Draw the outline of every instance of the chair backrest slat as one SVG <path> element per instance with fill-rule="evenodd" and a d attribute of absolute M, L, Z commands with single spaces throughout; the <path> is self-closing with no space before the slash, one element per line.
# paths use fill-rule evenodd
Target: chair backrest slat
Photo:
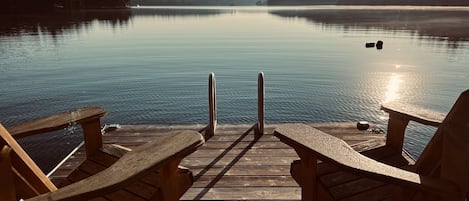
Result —
<path fill-rule="evenodd" d="M 469 90 L 461 94 L 443 122 L 434 135 L 427 146 L 422 153 L 420 157 L 416 162 L 416 171 L 421 174 L 439 177 L 450 180 L 458 184 L 467 194 L 469 191 Z"/>
<path fill-rule="evenodd" d="M 27 198 L 35 196 L 39 194 L 45 193 L 57 190 L 56 186 L 52 183 L 37 165 L 22 148 L 18 143 L 0 123 L 0 136 L 4 142 L 12 151 L 11 157 L 12 169 L 14 173 L 15 177 L 15 185 L 18 185 L 16 190 L 22 198 Z M 31 188 L 29 189 L 23 189 L 25 188 Z"/>
<path fill-rule="evenodd" d="M 10 154 L 11 150 L 12 149 L 7 146 L 2 145 L 1 147 L 0 145 L 0 171 L 1 175 L 0 184 L 1 188 L 0 189 L 0 200 L 5 201 L 15 201 L 16 199 L 16 193 L 13 176 L 13 173 L 11 169 L 11 165 Z"/>

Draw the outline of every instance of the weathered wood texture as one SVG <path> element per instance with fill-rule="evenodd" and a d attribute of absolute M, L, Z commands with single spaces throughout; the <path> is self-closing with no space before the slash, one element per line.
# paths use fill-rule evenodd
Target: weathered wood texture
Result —
<path fill-rule="evenodd" d="M 469 90 L 467 90 L 460 95 L 451 109 L 422 153 L 420 158 L 416 162 L 415 171 L 425 175 L 429 175 L 449 180 L 454 182 L 460 186 L 466 197 L 466 200 L 469 199 Z"/>
<path fill-rule="evenodd" d="M 16 200 L 16 196 L 15 192 L 16 192 L 14 183 L 14 177 L 13 172 L 11 169 L 12 164 L 11 163 L 11 156 L 10 158 L 11 149 L 10 147 L 2 145 L 0 149 L 0 171 L 2 174 L 2 176 L 0 180 L 0 200 L 5 201 L 12 201 Z"/>
<path fill-rule="evenodd" d="M 19 124 L 8 128 L 8 130 L 12 136 L 16 139 L 40 133 L 44 133 L 53 131 L 68 127 L 77 124 L 87 124 L 88 122 L 99 121 L 99 118 L 105 115 L 106 111 L 102 108 L 98 107 L 87 107 L 78 109 L 60 113 L 41 118 L 36 119 Z"/>
<path fill-rule="evenodd" d="M 218 125 L 215 135 L 208 140 L 205 145 L 201 147 L 182 161 L 181 165 L 190 169 L 194 176 L 194 184 L 184 195 L 181 199 L 188 200 L 200 199 L 205 200 L 238 200 L 242 199 L 257 200 L 301 200 L 301 191 L 299 187 L 290 175 L 290 165 L 293 160 L 299 159 L 294 150 L 282 143 L 272 135 L 274 128 L 278 125 L 266 125 L 265 134 L 258 138 L 253 131 L 255 126 L 247 125 Z M 167 135 L 169 131 L 181 129 L 189 129 L 198 131 L 203 130 L 203 126 L 199 125 L 189 126 L 131 126 L 123 125 L 120 129 L 107 133 L 103 137 L 104 144 L 117 144 L 133 148 L 151 139 Z M 355 123 L 325 123 L 321 124 L 310 124 L 324 131 L 335 135 L 354 145 L 357 150 L 366 150 L 384 145 L 385 141 L 385 134 L 373 134 L 366 131 L 357 131 Z M 65 177 L 84 160 L 85 155 L 82 148 L 65 162 L 51 177 L 55 184 L 64 181 Z M 333 185 L 338 185 L 332 176 L 338 169 L 319 165 L 325 175 L 332 179 Z M 93 165 L 88 164 L 82 172 L 93 171 L 100 168 Z M 358 182 L 348 175 L 340 177 L 347 182 Z M 81 175 L 70 175 L 70 178 L 78 179 Z M 140 195 L 147 188 L 138 188 Z M 127 189 L 127 194 L 136 194 Z"/>
<path fill-rule="evenodd" d="M 72 174 L 75 178 L 82 177 L 86 174 L 87 169 L 91 172 L 99 172 L 94 175 L 61 188 L 57 191 L 32 198 L 31 201 L 38 200 L 87 200 L 102 196 L 107 199 L 113 199 L 114 194 L 118 200 L 178 200 L 182 194 L 192 183 L 192 175 L 184 170 L 178 170 L 178 165 L 182 158 L 191 153 L 204 142 L 202 135 L 194 131 L 176 131 L 167 136 L 162 137 L 144 144 L 127 153 L 114 163 L 115 158 L 107 157 L 105 153 L 97 154 L 93 160 L 86 160 L 80 167 L 83 171 L 83 175 Z M 155 171 L 159 171 L 156 178 L 145 183 L 145 180 L 155 175 Z M 105 164 L 102 167 L 97 163 Z M 103 167 L 113 164 L 108 168 Z"/>
<path fill-rule="evenodd" d="M 19 196 L 23 198 L 27 198 L 44 193 L 53 191 L 57 189 L 55 185 L 50 181 L 42 171 L 23 149 L 4 127 L 0 123 L 0 142 L 2 149 L 5 146 L 12 150 L 10 155 L 12 156 L 7 160 L 11 160 L 10 172 L 12 172 L 14 177 L 14 182 L 9 184 L 15 186 L 11 188 L 16 189 L 14 193 Z M 2 188 L 6 188 L 9 186 L 2 186 Z M 9 174 L 6 171 L 5 174 Z"/>
<path fill-rule="evenodd" d="M 373 152 L 386 149 L 391 156 L 401 157 L 403 140 L 406 127 L 410 120 L 427 125 L 438 126 L 437 130 L 414 166 L 403 169 L 395 168 L 403 165 L 392 163 L 386 165 L 387 159 L 381 163 L 382 159 L 369 156 L 356 152 L 343 141 L 319 130 L 303 124 L 289 124 L 278 127 L 275 131 L 275 136 L 285 143 L 294 148 L 302 160 L 293 162 L 291 168 L 292 175 L 302 188 L 302 200 L 348 200 L 350 196 L 356 196 L 364 192 L 368 193 L 377 190 L 373 189 L 360 190 L 364 187 L 372 187 L 376 185 L 386 186 L 387 190 L 379 191 L 379 197 L 367 195 L 358 199 L 375 200 L 391 199 L 396 200 L 459 200 L 469 200 L 469 89 L 461 94 L 452 108 L 446 116 L 442 114 L 405 105 L 388 105 L 382 106 L 383 111 L 390 113 L 386 143 L 385 147 L 369 150 Z M 332 179 L 324 179 L 317 170 L 319 165 L 315 163 L 316 159 L 335 166 L 344 172 L 361 176 L 363 181 L 373 179 L 371 183 L 369 181 L 352 184 L 338 191 L 334 190 L 335 187 L 328 186 L 329 182 L 338 178 L 336 174 Z M 354 191 L 350 195 L 346 195 L 348 191 Z"/>
<path fill-rule="evenodd" d="M 1 200 L 14 200 L 18 198 L 34 200 L 95 200 L 100 196 L 105 195 L 98 199 L 125 200 L 178 200 L 182 195 L 193 184 L 193 177 L 191 172 L 184 168 L 178 168 L 180 161 L 205 142 L 200 132 L 183 130 L 176 131 L 146 141 L 129 153 L 130 149 L 119 145 L 107 144 L 103 147 L 100 118 L 107 113 L 104 109 L 97 107 L 88 107 L 73 110 L 29 121 L 9 128 L 15 133 L 11 134 L 0 123 L 0 166 L 2 179 L 1 186 Z M 70 175 L 68 179 L 63 181 L 63 188 L 58 189 L 31 159 L 16 141 L 14 137 L 18 138 L 64 128 L 78 123 L 83 127 L 85 156 Z"/>
<path fill-rule="evenodd" d="M 76 109 L 65 112 L 59 113 L 36 119 L 21 123 L 8 128 L 8 130 L 12 136 L 16 139 L 33 135 L 54 131 L 78 124 L 82 126 L 87 156 L 91 155 L 100 149 L 102 145 L 100 118 L 108 113 L 102 108 L 98 107 L 85 107 L 83 108 Z"/>
<path fill-rule="evenodd" d="M 344 199 L 351 195 L 355 196 L 361 193 L 368 194 L 368 191 L 374 188 L 388 184 L 394 184 L 402 187 L 411 188 L 428 193 L 434 193 L 436 197 L 443 195 L 451 195 L 459 192 L 458 187 L 452 183 L 435 178 L 422 175 L 396 168 L 408 164 L 406 160 L 401 159 L 402 163 L 398 163 L 394 162 L 390 165 L 377 162 L 376 159 L 389 161 L 388 158 L 365 156 L 374 152 L 375 155 L 388 155 L 392 157 L 402 157 L 393 153 L 389 147 L 385 147 L 371 150 L 363 155 L 354 150 L 342 140 L 316 129 L 303 124 L 289 124 L 278 127 L 275 131 L 275 135 L 283 142 L 293 147 L 299 155 L 301 160 L 292 164 L 292 174 L 296 181 L 302 186 L 303 196 L 303 200 L 322 200 L 329 195 L 317 194 L 318 188 L 325 187 L 334 200 Z M 320 174 L 315 171 L 318 165 L 315 164 L 316 158 L 342 170 L 329 179 Z M 342 179 L 344 174 L 346 179 L 356 175 L 362 177 L 357 177 L 357 182 L 348 182 L 340 187 L 330 185 L 331 181 L 335 182 Z M 385 198 L 396 199 L 393 195 L 394 190 L 385 195 L 381 196 L 378 200 Z M 324 181 L 320 184 L 315 184 L 316 178 Z M 371 200 L 370 196 L 365 200 Z"/>
<path fill-rule="evenodd" d="M 403 148 L 405 130 L 409 122 L 410 121 L 414 121 L 422 124 L 427 125 L 438 127 L 442 122 L 445 117 L 445 114 L 440 113 L 425 109 L 420 108 L 413 106 L 405 104 L 392 103 L 392 104 L 381 105 L 381 109 L 389 114 L 387 137 L 386 144 L 393 149 L 396 153 L 400 153 Z"/>
<path fill-rule="evenodd" d="M 389 113 L 390 117 L 389 122 L 394 121 L 396 127 L 402 127 L 406 121 L 414 121 L 428 125 L 438 126 L 437 130 L 417 161 L 413 170 L 422 175 L 427 175 L 452 181 L 459 185 L 467 199 L 469 199 L 469 119 L 469 90 L 465 90 L 458 98 L 446 116 L 445 115 L 418 108 L 402 105 L 391 105 L 383 106 L 382 109 Z M 403 145 L 398 144 L 402 137 L 404 129 L 389 129 L 387 143 L 395 149 Z"/>
<path fill-rule="evenodd" d="M 51 182 L 35 163 L 27 154 L 17 142 L 16 139 L 36 134 L 58 130 L 76 124 L 80 124 L 83 128 L 83 132 L 85 140 L 86 153 L 90 155 L 102 147 L 102 143 L 100 127 L 100 118 L 107 113 L 104 109 L 97 107 L 86 107 L 35 119 L 5 129 L 1 124 L 0 127 L 0 145 L 6 145 L 12 149 L 11 155 L 12 171 L 14 172 L 15 190 L 15 194 L 22 198 L 27 198 L 44 193 L 53 191 L 57 189 L 55 185 Z"/>

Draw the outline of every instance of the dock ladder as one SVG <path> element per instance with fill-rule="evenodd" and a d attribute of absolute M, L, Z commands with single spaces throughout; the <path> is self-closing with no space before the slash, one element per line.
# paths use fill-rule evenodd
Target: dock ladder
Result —
<path fill-rule="evenodd" d="M 209 123 L 206 130 L 206 138 L 208 139 L 216 133 L 217 122 L 216 91 L 216 82 L 215 75 L 213 72 L 209 74 L 208 87 L 208 92 L 209 114 Z M 264 97 L 265 93 L 264 84 L 264 73 L 259 71 L 258 78 L 258 117 L 257 122 L 254 126 L 255 134 L 259 136 L 263 135 L 264 131 Z"/>

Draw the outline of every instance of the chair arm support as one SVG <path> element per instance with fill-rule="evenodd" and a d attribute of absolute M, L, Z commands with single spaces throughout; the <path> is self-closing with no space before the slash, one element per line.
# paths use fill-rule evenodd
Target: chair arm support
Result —
<path fill-rule="evenodd" d="M 347 143 L 342 140 L 311 127 L 303 124 L 287 124 L 276 128 L 273 134 L 283 142 L 294 148 L 297 152 L 308 153 L 315 158 L 335 165 L 342 169 L 376 179 L 382 181 L 410 187 L 417 190 L 421 190 L 446 196 L 461 196 L 462 192 L 457 185 L 448 181 L 441 180 L 420 175 L 384 164 L 364 156 L 354 150 Z"/>
<path fill-rule="evenodd" d="M 11 135 L 16 139 L 29 136 L 36 134 L 54 131 L 57 130 L 68 127 L 73 123 L 81 124 L 89 122 L 100 118 L 106 115 L 106 111 L 102 108 L 98 107 L 86 107 L 77 109 L 48 116 L 46 117 L 36 119 L 29 121 L 7 128 Z"/>
<path fill-rule="evenodd" d="M 126 154 L 110 167 L 95 175 L 57 190 L 57 191 L 41 195 L 26 201 L 34 201 L 71 200 L 75 201 L 82 200 L 88 200 L 92 198 L 116 191 L 142 178 L 148 174 L 159 169 L 162 171 L 173 171 L 167 174 L 163 174 L 166 180 L 160 185 L 171 185 L 167 188 L 175 192 L 169 192 L 169 195 L 174 194 L 178 192 L 178 178 L 172 177 L 177 174 L 173 172 L 178 170 L 177 165 L 183 158 L 191 153 L 204 143 L 204 139 L 200 133 L 193 131 L 176 131 L 167 136 L 163 137 L 147 143 L 136 148 Z M 178 198 L 170 197 L 169 200 L 177 200 Z M 168 193 L 163 192 L 164 195 L 168 195 Z"/>
<path fill-rule="evenodd" d="M 395 103 L 380 106 L 382 110 L 389 113 L 388 128 L 387 127 L 386 145 L 391 148 L 397 153 L 402 152 L 404 140 L 405 131 L 409 121 L 414 121 L 425 125 L 429 125 L 438 127 L 441 123 L 445 117 L 445 115 L 440 113 L 429 110 L 423 109 L 408 105 Z"/>
<path fill-rule="evenodd" d="M 441 124 L 444 119 L 446 115 L 445 114 L 426 109 L 420 108 L 413 106 L 405 104 L 393 103 L 388 103 L 390 104 L 385 104 L 381 106 L 381 110 L 385 111 L 385 112 L 389 113 L 390 116 L 395 115 L 400 117 L 401 118 L 406 119 L 420 123 L 425 125 L 429 125 L 437 127 Z"/>

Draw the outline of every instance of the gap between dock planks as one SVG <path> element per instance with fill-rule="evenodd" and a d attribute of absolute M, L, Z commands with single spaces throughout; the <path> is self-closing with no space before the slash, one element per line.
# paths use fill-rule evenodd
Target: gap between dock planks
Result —
<path fill-rule="evenodd" d="M 301 200 L 301 190 L 294 180 L 290 177 L 290 165 L 292 161 L 299 159 L 294 150 L 282 143 L 272 135 L 275 125 L 266 125 L 264 135 L 259 138 L 255 137 L 252 125 L 218 125 L 215 135 L 194 153 L 184 159 L 180 164 L 192 170 L 195 179 L 193 185 L 181 199 L 186 200 L 238 200 L 242 199 L 257 200 Z M 204 129 L 204 125 L 170 126 L 146 125 L 123 125 L 120 129 L 106 133 L 103 137 L 104 144 L 117 144 L 131 148 L 142 144 L 156 137 L 166 134 L 170 131 L 184 129 L 200 131 Z M 349 122 L 347 123 L 312 123 L 308 124 L 328 133 L 343 139 L 350 144 L 366 141 L 371 143 L 363 143 L 355 147 L 359 149 L 367 149 L 384 144 L 385 134 L 374 134 L 364 131 L 356 130 L 355 123 Z M 50 176 L 53 181 L 58 182 L 65 177 L 84 160 L 85 155 L 81 148 L 65 162 Z"/>

